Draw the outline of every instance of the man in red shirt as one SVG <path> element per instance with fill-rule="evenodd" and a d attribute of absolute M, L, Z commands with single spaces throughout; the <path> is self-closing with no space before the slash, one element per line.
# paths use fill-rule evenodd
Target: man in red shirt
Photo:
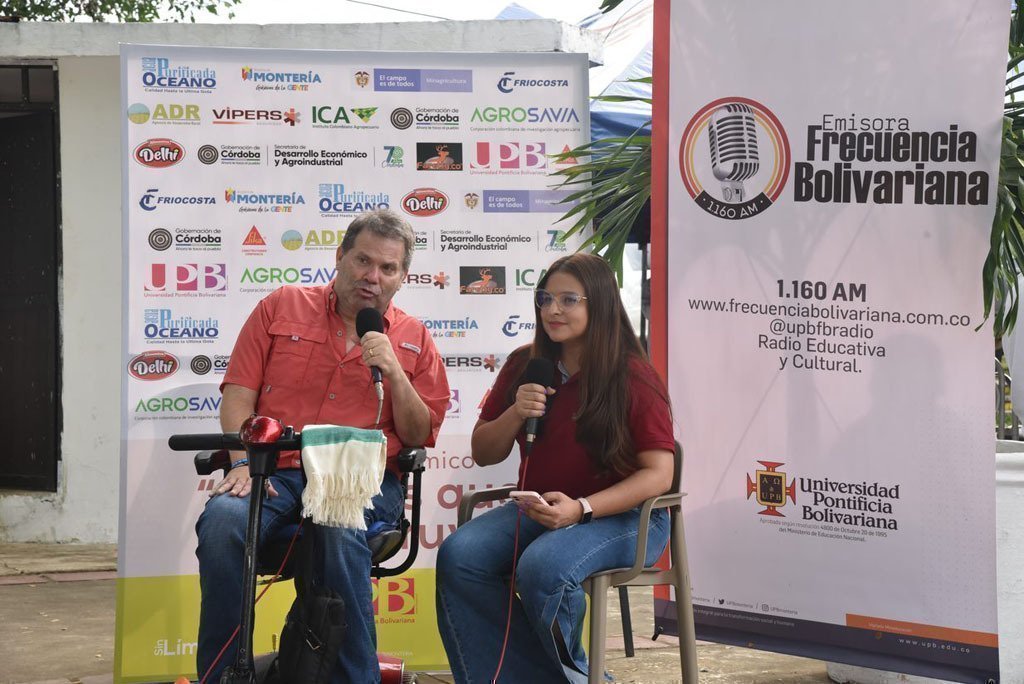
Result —
<path fill-rule="evenodd" d="M 405 500 L 394 459 L 402 446 L 433 446 L 450 398 L 442 359 L 424 325 L 395 307 L 391 301 L 408 272 L 414 246 L 414 232 L 402 217 L 385 209 L 362 214 L 352 222 L 337 253 L 336 277 L 328 286 L 303 288 L 285 285 L 258 303 L 241 330 L 222 384 L 221 425 L 224 432 L 235 432 L 252 413 L 273 417 L 300 430 L 306 425 L 331 424 L 382 430 L 387 438 L 388 467 L 379 493 L 363 515 L 368 526 L 377 521 L 397 522 Z M 238 623 L 241 603 L 244 537 L 251 477 L 242 452 L 231 453 L 233 467 L 215 489 L 197 525 L 202 604 L 197 655 L 199 676 L 204 675 Z M 313 573 L 323 585 L 339 594 L 345 602 L 346 637 L 330 682 L 379 683 L 370 578 L 370 554 L 364 531 L 316 526 L 318 561 Z M 269 479 L 259 538 L 268 540 L 299 518 L 302 482 L 298 452 L 282 453 L 276 474 Z M 383 314 L 384 331 L 357 336 L 355 321 L 359 311 L 371 306 Z M 369 367 L 379 367 L 384 379 L 385 401 L 379 425 L 376 421 L 378 405 Z M 234 661 L 234 644 L 219 660 L 206 681 L 217 682 L 221 671 Z"/>

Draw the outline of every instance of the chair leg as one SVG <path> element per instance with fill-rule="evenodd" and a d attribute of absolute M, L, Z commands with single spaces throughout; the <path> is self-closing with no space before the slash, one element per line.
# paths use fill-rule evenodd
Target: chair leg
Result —
<path fill-rule="evenodd" d="M 609 587 L 609 577 L 602 575 L 590 578 L 591 589 L 590 602 L 591 613 L 590 618 L 590 647 L 588 668 L 589 672 L 588 679 L 589 684 L 603 684 L 604 678 L 607 608 L 607 591 Z"/>
<path fill-rule="evenodd" d="M 626 657 L 633 658 L 635 654 L 632 631 L 630 605 L 628 591 L 628 587 L 624 585 L 618 588 L 625 653 Z"/>
<path fill-rule="evenodd" d="M 676 592 L 677 630 L 679 637 L 679 644 L 683 684 L 699 684 L 693 607 L 683 522 L 681 511 L 672 510 L 674 528 L 672 538 L 672 563 L 676 578 L 674 584 Z"/>

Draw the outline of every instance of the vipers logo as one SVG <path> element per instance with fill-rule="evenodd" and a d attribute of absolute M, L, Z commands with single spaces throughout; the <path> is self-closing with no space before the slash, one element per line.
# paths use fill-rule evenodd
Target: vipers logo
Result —
<path fill-rule="evenodd" d="M 706 105 L 691 118 L 684 131 L 679 150 L 679 167 L 684 185 L 696 204 L 709 213 L 722 219 L 737 220 L 758 215 L 773 204 L 779 197 L 789 177 L 791 162 L 790 146 L 786 133 L 777 117 L 763 105 L 749 98 L 733 97 L 716 100 Z"/>

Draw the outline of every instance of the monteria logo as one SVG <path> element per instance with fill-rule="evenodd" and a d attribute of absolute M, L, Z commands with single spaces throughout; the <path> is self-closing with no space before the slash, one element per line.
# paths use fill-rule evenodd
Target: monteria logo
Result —
<path fill-rule="evenodd" d="M 260 69 L 255 69 L 249 66 L 241 67 L 241 77 L 243 82 L 251 82 L 257 84 L 257 90 L 265 89 L 299 91 L 308 91 L 311 85 L 323 83 L 319 73 L 309 70 L 302 72 L 285 72 Z"/>
<path fill-rule="evenodd" d="M 136 162 L 150 168 L 165 168 L 178 164 L 185 156 L 185 149 L 178 142 L 165 138 L 148 139 L 136 147 L 133 156 Z"/>
<path fill-rule="evenodd" d="M 134 357 L 128 364 L 127 368 L 130 375 L 138 380 L 160 380 L 172 376 L 178 369 L 180 364 L 176 356 L 164 351 L 157 350 L 144 352 Z"/>

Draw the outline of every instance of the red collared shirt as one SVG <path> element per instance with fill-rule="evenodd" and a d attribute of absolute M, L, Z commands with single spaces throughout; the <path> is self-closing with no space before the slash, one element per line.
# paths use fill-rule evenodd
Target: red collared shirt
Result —
<path fill-rule="evenodd" d="M 346 353 L 347 330 L 334 308 L 333 282 L 325 286 L 311 287 L 285 286 L 271 293 L 257 305 L 239 333 L 222 385 L 236 384 L 258 392 L 256 413 L 276 418 L 299 431 L 306 425 L 332 424 L 371 429 L 376 427 L 377 399 L 368 368 L 361 358 L 362 347 L 358 344 Z M 391 340 L 397 359 L 430 413 L 430 435 L 426 444 L 408 446 L 433 446 L 446 411 L 450 396 L 443 362 L 428 331 L 421 322 L 391 304 L 384 314 L 385 335 Z M 384 378 L 385 399 L 379 427 L 387 438 L 388 467 L 397 473 L 395 458 L 402 445 L 396 432 L 391 407 L 389 381 Z M 299 467 L 299 458 L 295 451 L 281 454 L 277 467 Z"/>
<path fill-rule="evenodd" d="M 588 496 L 611 486 L 626 477 L 614 472 L 601 472 L 575 437 L 576 423 L 572 416 L 579 410 L 580 394 L 579 372 L 561 383 L 561 373 L 557 373 L 553 386 L 558 391 L 547 398 L 546 411 L 528 461 L 520 462 L 519 481 L 523 482 L 523 489 L 540 493 L 559 491 L 573 498 Z M 671 414 L 660 377 L 648 362 L 632 358 L 629 362 L 629 395 L 628 424 L 635 452 L 660 449 L 674 451 L 674 438 Z M 508 399 L 508 389 L 518 387 L 526 359 L 525 355 L 519 363 L 506 363 L 498 375 L 480 414 L 481 420 L 490 421 L 496 419 L 513 404 Z M 516 438 L 522 455 L 525 441 L 525 425 Z"/>

